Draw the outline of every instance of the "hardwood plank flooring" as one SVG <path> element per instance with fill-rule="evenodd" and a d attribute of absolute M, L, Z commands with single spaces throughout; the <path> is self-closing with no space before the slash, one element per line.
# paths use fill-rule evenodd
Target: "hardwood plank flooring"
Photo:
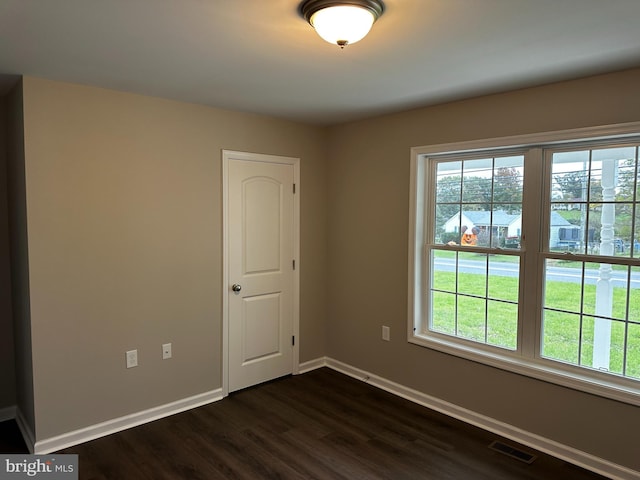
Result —
<path fill-rule="evenodd" d="M 256 479 L 381 480 L 423 479 L 438 480 L 531 480 L 536 479 L 593 480 L 605 478 L 536 451 L 539 459 L 528 465 L 491 450 L 488 446 L 497 436 L 425 408 L 324 367 L 300 376 L 284 378 L 234 393 L 218 402 L 60 451 L 80 455 L 80 480 L 171 480 Z M 27 452 L 11 421 L 0 425 L 0 453 Z"/>

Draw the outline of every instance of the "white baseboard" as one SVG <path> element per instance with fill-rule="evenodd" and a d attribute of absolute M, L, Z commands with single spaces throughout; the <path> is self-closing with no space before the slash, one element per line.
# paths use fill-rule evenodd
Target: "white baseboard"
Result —
<path fill-rule="evenodd" d="M 586 469 L 615 480 L 640 480 L 640 472 L 636 471 L 582 451 L 543 437 L 458 406 L 404 386 L 373 374 L 330 358 L 325 358 L 324 363 L 328 367 L 352 377 L 363 381 L 396 395 L 439 412 L 496 434 Z"/>
<path fill-rule="evenodd" d="M 16 417 L 16 412 L 17 410 L 15 405 L 12 405 L 12 406 L 0 408 L 0 422 L 2 422 L 15 419 Z"/>
<path fill-rule="evenodd" d="M 21 410 L 18 407 L 16 410 L 16 422 L 18 426 L 24 441 L 30 453 L 33 454 L 34 452 L 35 436 L 33 431 L 26 420 Z"/>
<path fill-rule="evenodd" d="M 117 418 L 36 442 L 32 452 L 38 454 L 47 454 L 117 432 L 201 406 L 223 399 L 222 389 L 217 389 L 146 410 Z"/>
<path fill-rule="evenodd" d="M 299 374 L 307 373 L 308 372 L 322 367 L 327 366 L 327 357 L 320 357 L 320 358 L 305 362 L 299 365 Z"/>

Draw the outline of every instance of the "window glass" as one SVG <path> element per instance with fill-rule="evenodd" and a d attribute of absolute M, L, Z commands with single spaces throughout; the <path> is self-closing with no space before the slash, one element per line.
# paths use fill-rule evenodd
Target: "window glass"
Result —
<path fill-rule="evenodd" d="M 587 149 L 571 152 L 553 152 L 551 165 L 552 187 L 549 217 L 548 246 L 550 252 L 567 251 L 582 255 L 546 259 L 544 273 L 542 356 L 596 370 L 635 378 L 640 367 L 640 354 L 638 350 L 637 325 L 640 320 L 636 305 L 639 301 L 640 280 L 637 267 L 618 260 L 637 255 L 634 249 L 638 240 L 636 223 L 638 214 L 637 178 L 638 166 L 636 145 Z M 609 261 L 584 261 L 596 257 L 610 257 Z"/>
<path fill-rule="evenodd" d="M 434 216 L 436 220 L 433 242 L 451 245 L 494 247 L 519 249 L 522 226 L 522 201 L 524 156 L 513 156 L 472 160 L 439 162 L 436 169 L 435 203 Z"/>
<path fill-rule="evenodd" d="M 640 354 L 636 326 L 640 321 L 640 268 L 591 262 L 575 262 L 562 266 L 548 260 L 545 272 L 545 302 L 543 320 L 543 338 L 542 355 L 551 359 L 573 363 L 588 368 L 625 375 L 624 362 L 635 376 L 640 366 Z"/>
<path fill-rule="evenodd" d="M 431 251 L 430 317 L 429 330 L 479 343 L 515 350 L 517 343 L 520 257 L 473 250 L 477 247 L 519 250 L 522 225 L 523 155 L 438 162 L 436 168 L 436 186 L 434 208 L 436 221 L 433 238 L 434 247 Z M 446 250 L 438 249 L 438 245 L 447 246 Z"/>
<path fill-rule="evenodd" d="M 548 243 L 550 251 L 565 251 L 593 255 L 620 256 L 631 257 L 633 247 L 638 239 L 634 226 L 637 210 L 638 169 L 635 146 L 585 149 L 552 153 L 549 232 Z"/>

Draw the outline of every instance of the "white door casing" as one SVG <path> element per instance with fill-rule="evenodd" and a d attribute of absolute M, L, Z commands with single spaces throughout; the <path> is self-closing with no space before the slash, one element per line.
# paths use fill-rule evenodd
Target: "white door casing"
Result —
<path fill-rule="evenodd" d="M 223 388 L 224 394 L 292 373 L 298 373 L 299 247 L 299 160 L 294 158 L 229 151 L 223 152 L 223 210 L 224 214 L 223 257 Z"/>

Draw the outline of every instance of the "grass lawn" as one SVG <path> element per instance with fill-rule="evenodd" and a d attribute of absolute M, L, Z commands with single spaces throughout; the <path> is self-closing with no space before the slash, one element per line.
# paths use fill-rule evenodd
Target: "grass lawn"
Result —
<path fill-rule="evenodd" d="M 454 259 L 457 252 L 460 260 L 476 260 L 485 258 L 487 254 L 481 253 L 463 251 L 443 250 L 434 249 L 433 251 L 436 258 L 450 259 Z M 513 249 L 514 250 L 505 249 L 499 255 L 492 255 L 499 258 L 501 262 L 516 263 L 520 262 L 520 255 L 508 255 L 509 252 L 519 252 L 519 250 Z"/>
<path fill-rule="evenodd" d="M 434 271 L 434 287 L 441 291 L 433 292 L 434 306 L 432 330 L 514 350 L 516 346 L 518 278 L 492 275 L 487 281 L 486 275 L 474 274 L 459 275 L 456 295 L 456 277 L 454 272 Z M 584 294 L 579 283 L 548 281 L 546 285 L 543 325 L 542 354 L 548 358 L 591 368 L 593 360 L 593 343 L 595 320 L 595 285 L 584 285 Z M 627 377 L 640 378 L 640 289 L 631 289 L 628 301 L 626 289 L 614 288 L 612 320 L 606 321 L 611 325 L 610 371 Z M 488 299 L 475 297 L 484 297 L 488 288 Z M 622 368 L 626 362 L 626 371 Z"/>

